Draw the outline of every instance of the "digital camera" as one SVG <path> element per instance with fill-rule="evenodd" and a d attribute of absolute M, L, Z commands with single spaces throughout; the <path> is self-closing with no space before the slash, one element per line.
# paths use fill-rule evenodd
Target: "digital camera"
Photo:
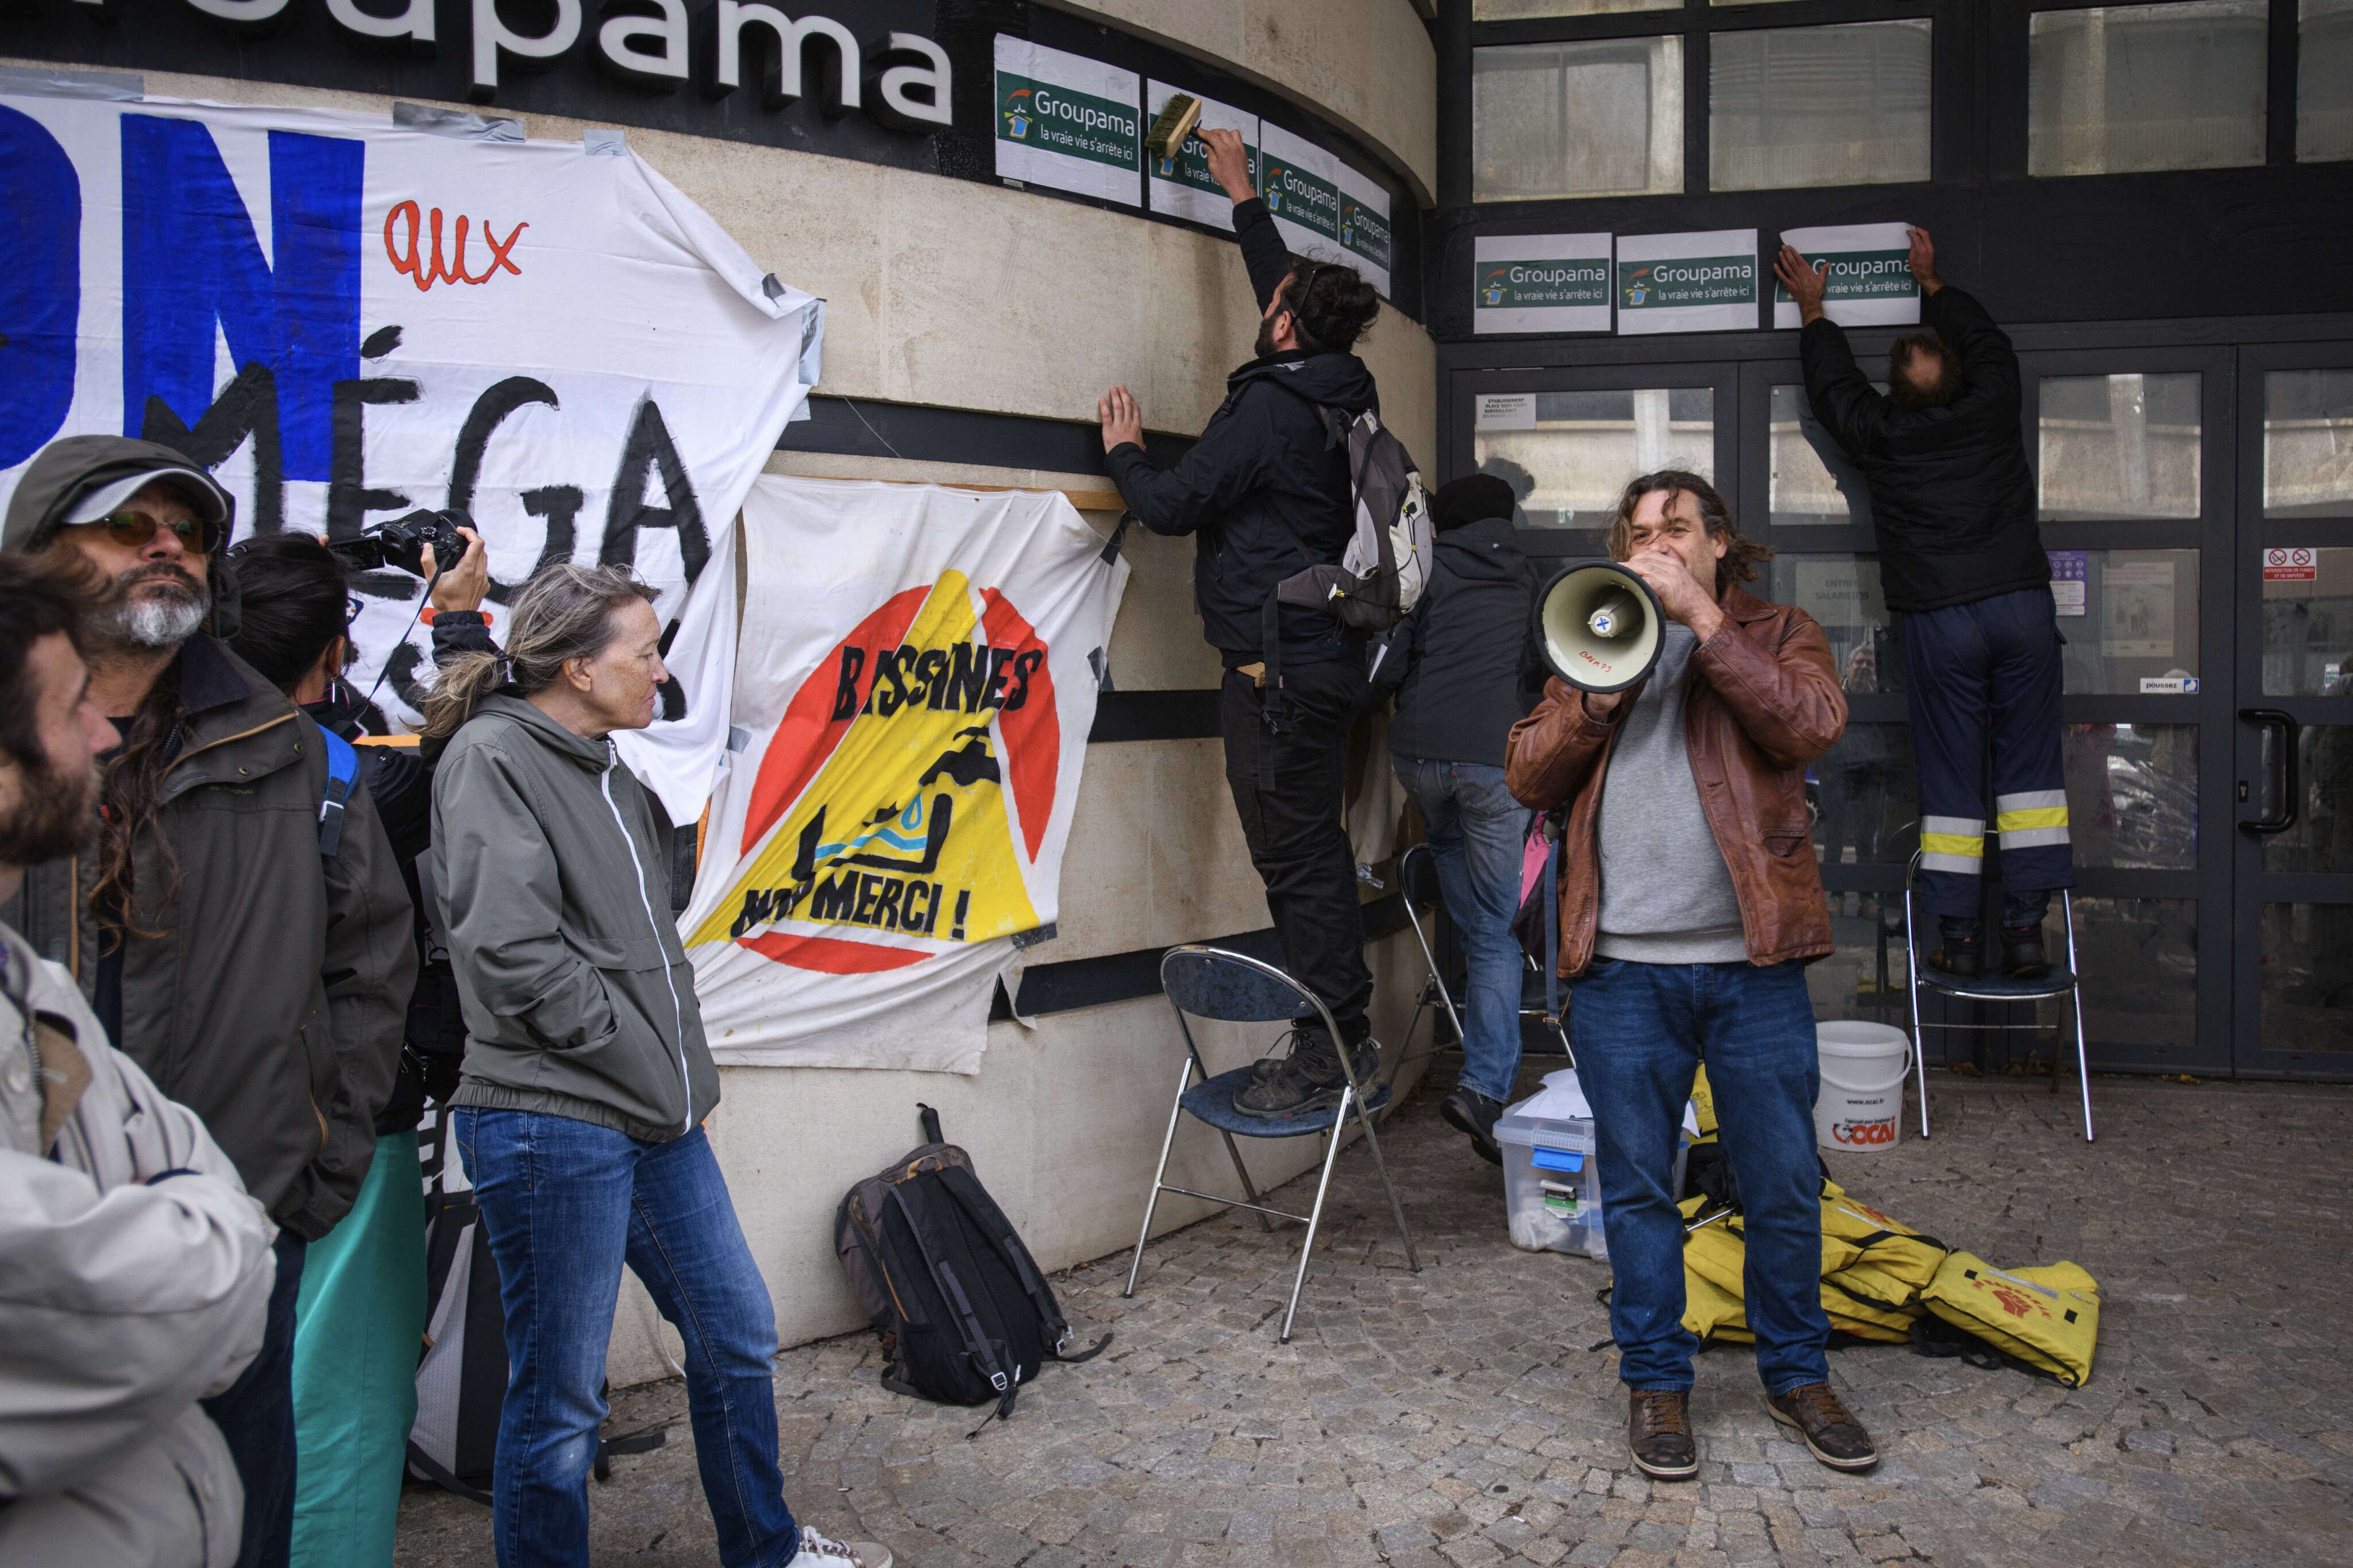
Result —
<path fill-rule="evenodd" d="M 453 509 L 437 511 L 421 508 L 398 519 L 368 526 L 355 538 L 330 542 L 327 547 L 356 569 L 368 570 L 389 566 L 418 577 L 424 577 L 423 551 L 428 544 L 434 551 L 438 564 L 445 571 L 458 563 L 468 545 L 457 530 L 473 527 L 468 513 Z"/>

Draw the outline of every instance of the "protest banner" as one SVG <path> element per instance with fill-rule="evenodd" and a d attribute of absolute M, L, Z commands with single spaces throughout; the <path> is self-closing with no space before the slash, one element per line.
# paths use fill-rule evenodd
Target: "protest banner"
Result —
<path fill-rule="evenodd" d="M 765 476 L 744 502 L 748 574 L 732 721 L 749 737 L 715 789 L 694 897 L 681 923 L 714 1059 L 725 1063 L 978 1071 L 993 987 L 1020 949 L 1053 932 L 1060 867 L 1096 704 L 1097 671 L 1129 570 L 1059 492 L 994 491 Z"/>
<path fill-rule="evenodd" d="M 167 100 L 25 95 L 0 98 L 0 320 L 6 321 L 8 374 L 0 377 L 0 501 L 45 443 L 63 435 L 120 433 L 170 444 L 213 471 L 237 500 L 238 537 L 292 529 L 343 541 L 418 507 L 468 511 L 488 543 L 494 637 L 516 591 L 540 563 L 565 559 L 628 564 L 655 587 L 678 684 L 654 729 L 617 739 L 676 820 L 692 821 L 723 748 L 733 610 L 732 522 L 739 503 L 818 374 L 823 304 L 765 274 L 716 223 L 608 132 L 579 142 L 505 139 L 506 123 L 436 111 L 406 124 L 366 114 Z M 431 669 L 420 581 L 389 570 L 360 574 L 353 684 L 405 721 Z"/>

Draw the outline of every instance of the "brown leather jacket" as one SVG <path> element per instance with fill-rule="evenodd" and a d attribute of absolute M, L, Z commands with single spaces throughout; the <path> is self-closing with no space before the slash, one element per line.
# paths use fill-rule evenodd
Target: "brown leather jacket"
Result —
<path fill-rule="evenodd" d="M 1742 916 L 1750 963 L 1761 965 L 1827 955 L 1833 942 L 1804 797 L 1804 766 L 1836 743 L 1849 715 L 1823 632 L 1802 609 L 1764 602 L 1735 584 L 1719 596 L 1727 624 L 1694 652 L 1684 716 L 1685 742 L 1704 814 L 1730 873 Z M 1569 801 L 1561 884 L 1559 972 L 1565 979 L 1582 973 L 1593 954 L 1599 902 L 1598 817 L 1609 752 L 1639 685 L 1607 720 L 1588 717 L 1579 690 L 1555 678 L 1537 709 L 1510 731 L 1506 784 L 1521 804 L 1545 811 Z"/>

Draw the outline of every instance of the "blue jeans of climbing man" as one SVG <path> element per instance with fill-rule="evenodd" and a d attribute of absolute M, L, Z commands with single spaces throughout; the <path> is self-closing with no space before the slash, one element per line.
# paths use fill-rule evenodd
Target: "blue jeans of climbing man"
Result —
<path fill-rule="evenodd" d="M 1985 797 L 1986 753 L 1990 740 L 1994 826 L 1999 835 L 2005 926 L 2041 925 L 2052 890 L 2074 886 L 2061 741 L 2062 646 L 2050 590 L 2037 586 L 1930 612 L 1898 614 L 1919 788 L 1922 861 L 1917 885 L 1920 907 L 1945 919 L 1947 935 L 1971 936 L 1979 917 L 1987 814 Z"/>
<path fill-rule="evenodd" d="M 1800 965 L 1791 962 L 1759 968 L 1746 963 L 1652 964 L 1596 957 L 1574 985 L 1570 1017 L 1580 1082 L 1594 1113 L 1604 1223 L 1613 1279 L 1610 1316 L 1622 1381 L 1633 1390 L 1689 1390 L 1697 1340 L 1681 1322 L 1685 1310 L 1682 1219 L 1672 1192 L 1674 1154 L 1695 1071 L 1704 1058 L 1723 1144 L 1741 1194 L 1746 1237 L 1744 1299 L 1760 1376 L 1770 1394 L 1827 1380 L 1828 1320 L 1820 1300 L 1820 1169 L 1812 1119 L 1820 1079 L 1815 1024 Z"/>
<path fill-rule="evenodd" d="M 1464 1084 L 1497 1101 L 1510 1100 L 1521 1059 L 1519 1014 L 1525 962 L 1511 925 L 1518 906 L 1523 845 L 1531 814 L 1507 792 L 1501 766 L 1396 756 L 1393 760 L 1399 781 L 1419 806 L 1436 863 L 1445 908 L 1466 952 L 1468 977 L 1463 1020 Z"/>
<path fill-rule="evenodd" d="M 517 1110 L 463 1108 L 455 1112 L 455 1137 L 498 1264 L 510 1371 L 493 1469 L 494 1547 L 499 1568 L 584 1567 L 588 1563 L 586 1485 L 607 1406 L 600 1391 L 624 1262 L 681 1335 L 697 1464 L 716 1530 L 719 1560 L 732 1568 L 780 1568 L 798 1552 L 799 1532 L 783 1499 L 771 1375 L 776 1341 L 772 1301 L 753 1261 L 704 1131 L 655 1143 L 572 1118 Z"/>

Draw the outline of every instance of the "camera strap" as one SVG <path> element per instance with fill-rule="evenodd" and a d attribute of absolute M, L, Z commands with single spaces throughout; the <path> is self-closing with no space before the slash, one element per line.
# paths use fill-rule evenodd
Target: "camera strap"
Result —
<path fill-rule="evenodd" d="M 331 859 L 338 853 L 346 805 L 359 772 L 358 752 L 342 737 L 321 725 L 318 731 L 324 744 L 329 773 L 319 812 L 319 842 L 321 857 Z"/>

